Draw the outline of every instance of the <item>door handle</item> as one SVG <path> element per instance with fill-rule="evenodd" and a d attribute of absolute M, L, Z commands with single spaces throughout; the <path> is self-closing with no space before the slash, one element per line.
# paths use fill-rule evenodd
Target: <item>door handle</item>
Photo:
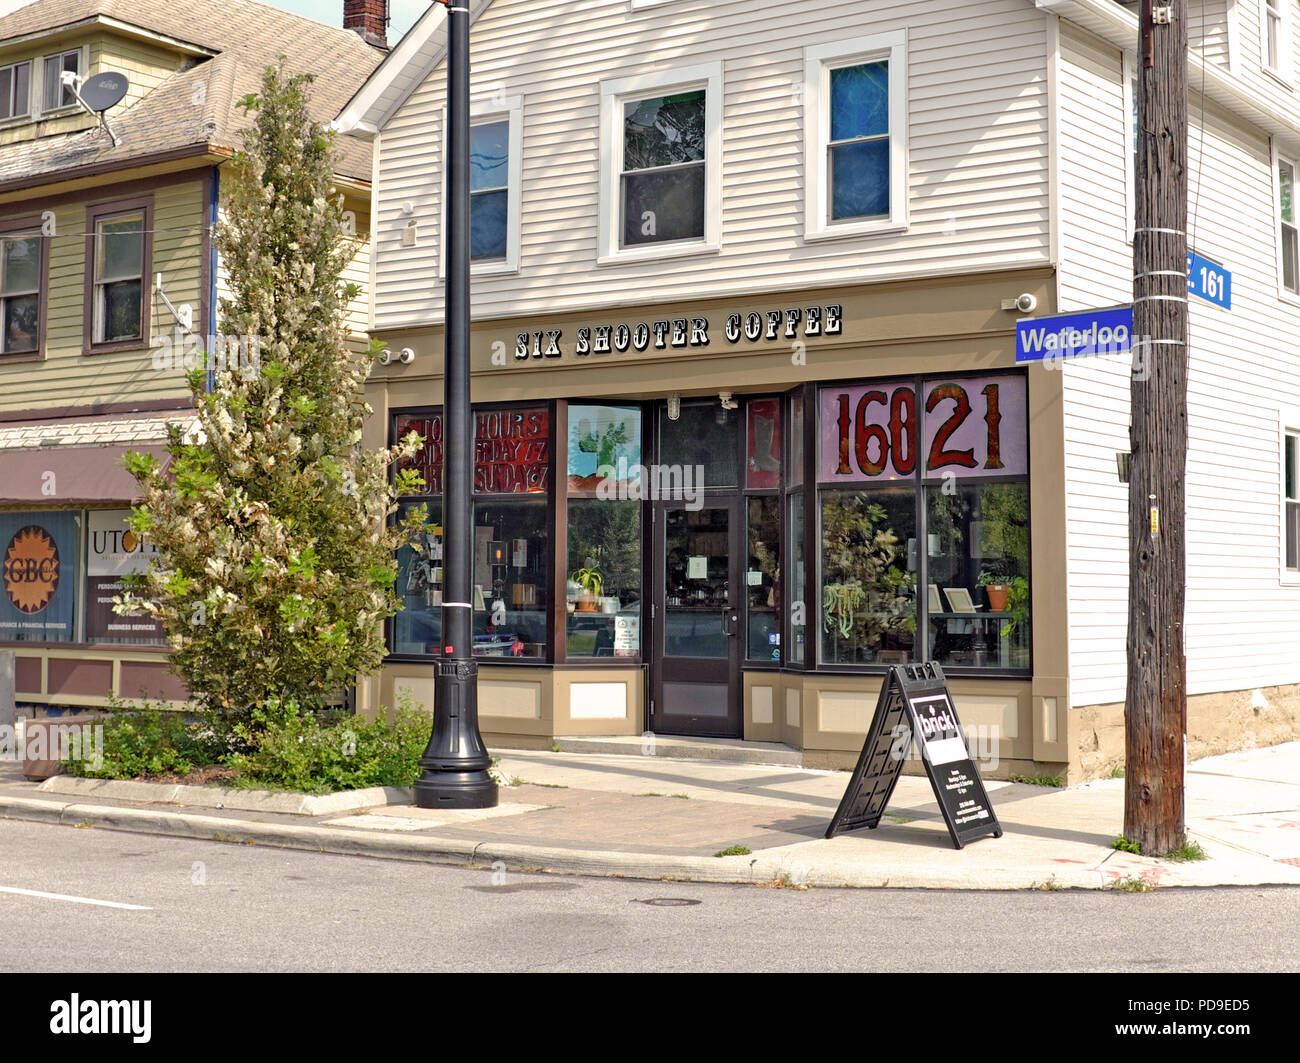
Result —
<path fill-rule="evenodd" d="M 722 618 L 724 635 L 733 636 L 737 634 L 735 626 L 739 620 L 738 612 L 729 607 L 723 610 Z"/>

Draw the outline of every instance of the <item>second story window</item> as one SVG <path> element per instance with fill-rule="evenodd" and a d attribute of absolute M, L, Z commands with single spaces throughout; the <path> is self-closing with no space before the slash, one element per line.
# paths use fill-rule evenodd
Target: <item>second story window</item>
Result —
<path fill-rule="evenodd" d="M 31 65 L 30 61 L 0 67 L 0 121 L 29 115 L 30 110 L 30 85 Z"/>
<path fill-rule="evenodd" d="M 470 138 L 470 251 L 472 272 L 476 275 L 514 273 L 519 267 L 522 168 L 522 97 L 509 97 L 502 100 L 498 98 L 472 105 Z M 447 116 L 444 111 L 444 130 L 447 126 Z"/>
<path fill-rule="evenodd" d="M 42 241 L 38 234 L 0 235 L 0 347 L 0 355 L 33 353 L 40 349 L 41 298 L 40 294 Z"/>
<path fill-rule="evenodd" d="M 43 110 L 47 112 L 74 105 L 76 98 L 72 88 L 62 83 L 62 73 L 80 74 L 81 56 L 80 48 L 44 57 L 44 79 Z"/>
<path fill-rule="evenodd" d="M 1291 0 L 1262 0 L 1262 54 L 1265 69 L 1288 81 L 1292 73 L 1291 50 Z"/>
<path fill-rule="evenodd" d="M 84 345 L 87 353 L 138 347 L 149 335 L 149 303 L 147 297 L 151 263 L 149 234 L 152 211 L 148 199 L 89 208 L 87 228 L 87 278 Z"/>
<path fill-rule="evenodd" d="M 473 126 L 471 130 L 470 160 L 471 172 L 471 257 L 473 261 L 506 259 L 507 249 L 509 190 L 509 121 L 498 121 Z"/>
<path fill-rule="evenodd" d="M 719 63 L 606 82 L 602 87 L 602 129 L 601 262 L 632 257 L 658 257 L 718 250 L 720 237 L 722 75 Z"/>
<path fill-rule="evenodd" d="M 1292 293 L 1300 294 L 1300 244 L 1295 213 L 1294 192 L 1296 166 L 1288 159 L 1278 158 L 1278 207 L 1280 255 L 1280 282 L 1283 289 Z"/>
<path fill-rule="evenodd" d="M 905 228 L 907 221 L 907 171 L 906 36 L 901 31 L 805 49 L 806 149 L 807 201 L 805 239 L 820 239 Z"/>
<path fill-rule="evenodd" d="M 622 211 L 621 246 L 704 238 L 705 220 L 706 92 L 700 90 L 668 96 L 627 101 L 623 105 L 623 158 L 620 205 Z"/>

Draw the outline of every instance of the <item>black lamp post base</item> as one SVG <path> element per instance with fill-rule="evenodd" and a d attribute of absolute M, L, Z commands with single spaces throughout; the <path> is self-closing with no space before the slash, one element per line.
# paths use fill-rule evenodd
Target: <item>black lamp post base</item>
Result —
<path fill-rule="evenodd" d="M 414 787 L 415 806 L 420 808 L 479 809 L 496 807 L 499 802 L 499 789 L 486 770 L 472 771 L 435 771 L 426 769 Z"/>

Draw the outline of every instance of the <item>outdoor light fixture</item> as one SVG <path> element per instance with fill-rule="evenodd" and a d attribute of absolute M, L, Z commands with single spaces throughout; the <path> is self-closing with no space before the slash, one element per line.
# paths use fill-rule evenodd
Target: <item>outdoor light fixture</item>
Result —
<path fill-rule="evenodd" d="M 1121 483 L 1128 484 L 1130 480 L 1131 452 L 1117 452 L 1116 455 L 1118 478 Z"/>
<path fill-rule="evenodd" d="M 667 413 L 670 421 L 677 421 L 680 416 L 680 410 L 681 398 L 679 394 L 674 393 L 669 396 L 667 402 Z"/>
<path fill-rule="evenodd" d="M 738 408 L 739 402 L 733 399 L 731 392 L 719 392 L 720 405 L 723 410 L 733 410 Z"/>

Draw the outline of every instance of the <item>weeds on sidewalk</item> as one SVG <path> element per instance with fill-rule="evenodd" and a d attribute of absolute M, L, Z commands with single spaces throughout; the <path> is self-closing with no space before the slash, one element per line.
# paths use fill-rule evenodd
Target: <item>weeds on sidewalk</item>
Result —
<path fill-rule="evenodd" d="M 1063 778 L 1059 776 L 1029 776 L 1014 774 L 1010 776 L 1011 782 L 1053 788 L 1062 788 L 1064 784 Z"/>
<path fill-rule="evenodd" d="M 1137 841 L 1131 840 L 1120 834 L 1111 844 L 1111 848 L 1115 850 L 1136 854 L 1141 854 L 1141 850 L 1140 845 Z"/>
<path fill-rule="evenodd" d="M 1198 842 L 1190 840 L 1185 840 L 1182 846 L 1161 854 L 1160 858 L 1174 862 L 1187 862 L 1205 860 L 1208 856 Z"/>
<path fill-rule="evenodd" d="M 1059 891 L 1065 889 L 1057 882 L 1055 874 L 1051 874 L 1047 880 L 1041 882 L 1037 881 L 1032 881 L 1028 889 L 1039 891 Z"/>
<path fill-rule="evenodd" d="M 1122 892 L 1136 893 L 1156 891 L 1158 885 L 1135 874 L 1117 879 L 1104 889 Z"/>
<path fill-rule="evenodd" d="M 716 857 L 721 857 L 739 855 L 750 855 L 753 851 L 744 845 L 733 845 L 730 847 L 719 851 L 712 855 Z"/>

